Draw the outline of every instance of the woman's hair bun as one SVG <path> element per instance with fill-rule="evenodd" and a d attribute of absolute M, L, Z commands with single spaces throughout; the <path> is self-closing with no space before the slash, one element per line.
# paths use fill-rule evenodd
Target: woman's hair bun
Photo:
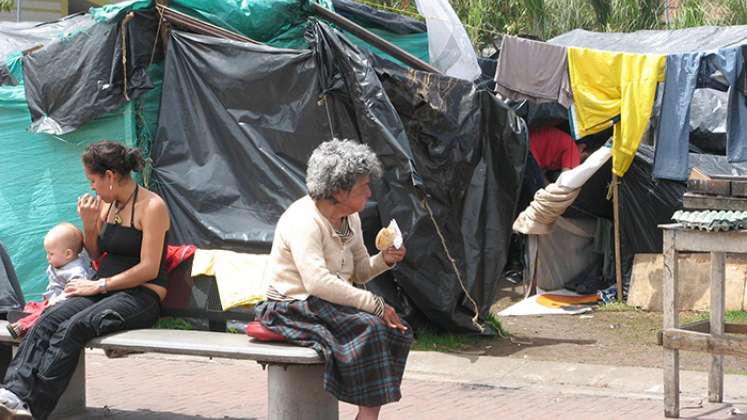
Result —
<path fill-rule="evenodd" d="M 141 171 L 144 165 L 144 160 L 139 148 L 127 148 L 125 153 L 124 162 L 126 167 L 131 171 Z"/>

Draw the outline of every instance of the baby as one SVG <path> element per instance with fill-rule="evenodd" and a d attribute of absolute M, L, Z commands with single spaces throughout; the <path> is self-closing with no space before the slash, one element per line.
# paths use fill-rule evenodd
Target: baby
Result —
<path fill-rule="evenodd" d="M 73 279 L 91 279 L 95 274 L 91 266 L 91 261 L 83 249 L 83 236 L 79 229 L 70 223 L 64 222 L 53 227 L 46 235 L 44 239 L 44 247 L 46 251 L 49 265 L 47 269 L 48 283 L 43 302 L 29 302 L 24 309 L 29 315 L 14 323 L 8 325 L 8 329 L 15 338 L 22 336 L 32 327 L 45 308 L 65 299 L 64 286 Z"/>

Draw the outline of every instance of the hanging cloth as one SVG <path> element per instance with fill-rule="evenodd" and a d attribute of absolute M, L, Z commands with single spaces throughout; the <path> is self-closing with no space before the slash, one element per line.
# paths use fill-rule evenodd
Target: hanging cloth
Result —
<path fill-rule="evenodd" d="M 565 47 L 527 39 L 508 36 L 504 36 L 500 50 L 495 77 L 496 86 L 495 91 L 505 98 L 518 101 L 527 99 L 537 102 L 556 102 L 568 109 L 572 101 L 572 94 L 568 77 L 567 52 Z"/>
<path fill-rule="evenodd" d="M 622 177 L 630 166 L 650 120 L 658 83 L 664 80 L 666 56 L 654 54 L 638 54 L 603 51 L 582 48 L 568 47 L 568 64 L 574 103 L 572 115 L 574 130 L 578 138 L 603 131 L 614 124 L 614 139 L 612 151 L 614 173 Z M 614 121 L 619 115 L 619 122 Z"/>
<path fill-rule="evenodd" d="M 696 53 L 674 54 L 667 57 L 667 66 L 660 120 L 657 136 L 653 176 L 659 178 L 682 181 L 686 180 L 689 174 L 689 131 L 690 109 L 695 88 L 711 88 L 729 92 L 727 111 L 727 155 L 729 162 L 741 162 L 747 159 L 747 99 L 742 91 L 740 76 L 744 71 L 743 47 L 723 49 L 709 53 Z"/>

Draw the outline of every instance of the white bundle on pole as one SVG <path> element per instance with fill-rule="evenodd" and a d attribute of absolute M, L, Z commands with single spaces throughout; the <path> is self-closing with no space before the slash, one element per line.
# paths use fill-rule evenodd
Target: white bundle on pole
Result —
<path fill-rule="evenodd" d="M 473 81 L 479 77 L 481 72 L 474 49 L 460 20 L 447 0 L 416 0 L 416 5 L 419 12 L 425 18 L 428 32 L 430 63 L 445 74 L 452 77 Z"/>

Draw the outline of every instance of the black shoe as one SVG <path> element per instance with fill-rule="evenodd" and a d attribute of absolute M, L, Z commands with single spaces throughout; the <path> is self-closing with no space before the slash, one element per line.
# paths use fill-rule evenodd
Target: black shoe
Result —
<path fill-rule="evenodd" d="M 515 270 L 511 270 L 506 273 L 505 277 L 508 282 L 514 285 L 517 285 L 523 282 L 523 276 L 521 271 Z"/>
<path fill-rule="evenodd" d="M 19 339 L 25 334 L 25 330 L 22 329 L 21 326 L 16 323 L 11 323 L 6 325 L 7 329 L 12 337 L 15 339 Z"/>
<path fill-rule="evenodd" d="M 32 420 L 32 415 L 28 410 L 21 408 L 17 409 L 13 409 L 6 406 L 0 403 L 0 420 Z"/>

